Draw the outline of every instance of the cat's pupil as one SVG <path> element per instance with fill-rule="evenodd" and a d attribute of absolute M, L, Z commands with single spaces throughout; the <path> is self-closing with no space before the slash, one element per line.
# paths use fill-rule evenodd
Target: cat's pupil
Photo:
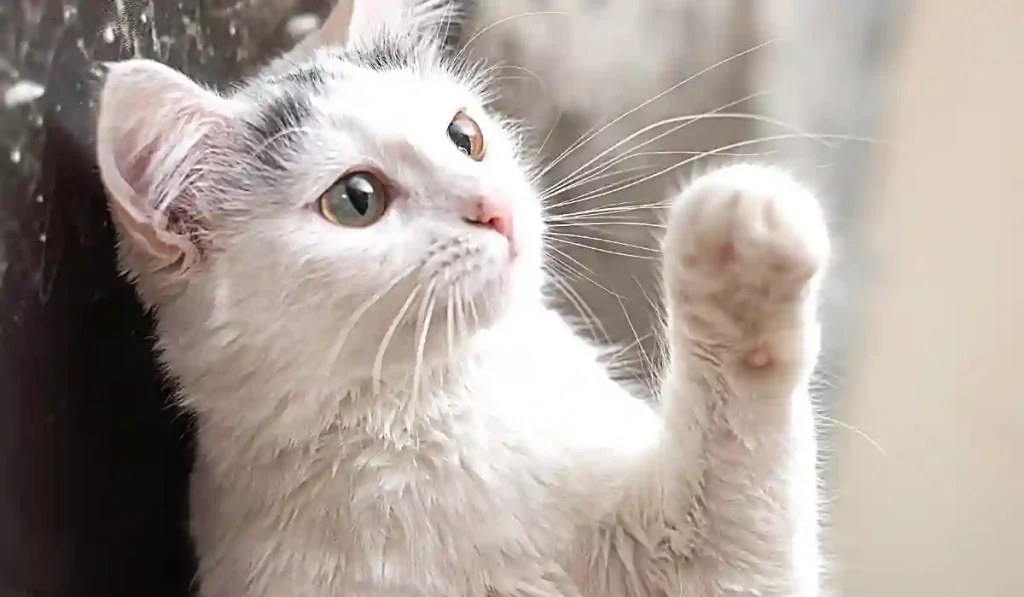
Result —
<path fill-rule="evenodd" d="M 448 128 L 448 136 L 458 149 L 467 155 L 471 155 L 472 149 L 472 139 L 469 133 L 457 122 L 452 122 Z"/>
<path fill-rule="evenodd" d="M 361 216 L 365 215 L 370 209 L 371 203 L 374 198 L 374 188 L 371 182 L 363 175 L 355 175 L 346 179 L 343 183 L 345 193 L 354 210 Z"/>

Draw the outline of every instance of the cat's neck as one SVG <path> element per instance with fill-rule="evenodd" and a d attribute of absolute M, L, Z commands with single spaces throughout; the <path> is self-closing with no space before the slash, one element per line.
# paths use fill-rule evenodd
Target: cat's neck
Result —
<path fill-rule="evenodd" d="M 501 375 L 500 369 L 514 361 L 501 353 L 535 339 L 528 331 L 546 328 L 537 318 L 557 316 L 538 305 L 476 334 L 457 351 L 422 363 L 388 371 L 379 380 L 368 374 L 360 377 L 320 376 L 318 371 L 292 372 L 287 378 L 258 370 L 236 377 L 233 384 L 223 385 L 224 374 L 198 376 L 184 388 L 183 401 L 197 411 L 202 436 L 245 442 L 252 446 L 261 445 L 272 451 L 281 447 L 321 442 L 327 434 L 359 435 L 397 444 L 416 443 L 421 436 L 472 408 L 475 395 Z"/>

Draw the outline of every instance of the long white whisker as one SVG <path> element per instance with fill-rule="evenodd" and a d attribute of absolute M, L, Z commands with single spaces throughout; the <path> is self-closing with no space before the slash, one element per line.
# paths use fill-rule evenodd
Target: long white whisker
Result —
<path fill-rule="evenodd" d="M 587 222 L 594 218 L 603 217 L 612 214 L 618 214 L 638 211 L 662 209 L 670 205 L 670 201 L 655 202 L 642 204 L 634 204 L 626 203 L 609 206 L 598 207 L 559 216 L 559 219 L 566 222 Z"/>
<path fill-rule="evenodd" d="M 645 175 L 641 174 L 625 180 L 620 180 L 586 192 L 546 207 L 549 210 L 555 210 L 571 205 L 591 200 L 596 197 L 600 197 L 617 192 L 621 189 L 629 186 Z M 686 151 L 651 151 L 625 156 L 615 161 L 617 162 L 639 157 L 656 156 L 687 155 L 700 159 L 706 156 L 706 152 Z M 749 153 L 719 152 L 714 155 L 727 155 L 747 157 L 769 155 L 775 152 Z M 650 170 L 655 165 L 650 165 L 645 169 Z"/>
<path fill-rule="evenodd" d="M 456 331 L 458 335 L 458 341 L 460 344 L 468 341 L 469 335 L 468 325 L 466 319 L 466 300 L 464 290 L 461 285 L 454 285 L 457 318 L 456 325 Z"/>
<path fill-rule="evenodd" d="M 584 240 L 589 240 L 597 242 L 610 244 L 638 250 L 653 253 L 661 253 L 658 249 L 624 242 L 573 233 L 557 232 L 548 232 L 549 236 L 558 239 L 570 238 Z"/>
<path fill-rule="evenodd" d="M 535 153 L 535 157 L 540 157 L 543 153 L 544 149 L 555 131 L 563 116 L 563 113 L 560 111 L 555 119 L 554 123 L 550 127 L 548 132 L 541 144 Z"/>
<path fill-rule="evenodd" d="M 473 319 L 474 325 L 473 329 L 477 331 L 480 327 L 480 320 L 475 301 L 471 300 L 468 303 L 470 313 Z"/>
<path fill-rule="evenodd" d="M 597 181 L 622 175 L 633 172 L 651 169 L 654 165 L 645 164 L 608 172 L 606 171 L 598 173 L 597 172 L 571 184 L 554 192 L 545 191 L 539 195 L 540 201 L 545 201 L 551 198 L 574 189 Z"/>
<path fill-rule="evenodd" d="M 414 265 L 405 269 L 397 275 L 379 290 L 356 308 L 346 322 L 339 333 L 337 342 L 332 348 L 330 354 L 332 363 L 337 361 L 340 357 L 341 352 L 348 338 L 358 321 L 367 311 L 390 291 L 407 276 L 418 267 Z"/>
<path fill-rule="evenodd" d="M 558 253 L 575 264 L 582 269 L 594 274 L 592 270 L 567 252 L 563 251 L 550 243 L 545 243 L 546 247 Z M 581 271 L 577 271 L 576 274 L 602 290 L 603 290 L 613 296 L 618 296 L 615 292 L 600 284 L 592 278 Z M 567 241 L 560 241 L 569 244 L 574 244 Z M 584 246 L 583 248 L 592 248 Z"/>
<path fill-rule="evenodd" d="M 557 275 L 552 275 L 551 281 L 578 313 L 583 324 L 587 326 L 591 337 L 597 340 L 602 340 L 608 344 L 612 343 L 610 336 L 600 320 L 579 293 L 574 289 L 569 281 L 562 279 Z M 549 256 L 552 264 L 558 264 L 570 273 L 574 273 L 571 267 L 561 262 L 554 256 Z"/>
<path fill-rule="evenodd" d="M 435 279 L 429 285 L 421 301 L 421 305 L 418 318 L 421 324 L 421 328 L 416 348 L 416 356 L 414 365 L 412 385 L 412 398 L 419 399 L 419 393 L 421 386 L 421 372 L 425 347 L 434 308 L 436 304 L 436 289 L 437 283 Z"/>
<path fill-rule="evenodd" d="M 645 373 L 649 374 L 654 372 L 655 368 L 653 363 L 643 346 L 641 338 L 637 331 L 625 306 L 624 301 L 620 299 L 618 302 L 628 325 L 634 337 L 636 345 L 636 349 L 640 355 L 646 369 Z M 650 383 L 644 383 L 650 393 L 653 395 L 655 394 L 655 389 Z"/>
<path fill-rule="evenodd" d="M 677 124 L 673 128 L 663 132 L 626 152 L 627 154 L 659 140 L 698 121 L 709 118 L 716 114 L 720 116 L 728 115 L 738 118 L 753 116 L 743 113 L 743 117 L 722 111 L 766 94 L 766 90 L 749 94 L 741 98 L 726 103 L 708 112 L 696 115 L 687 115 L 667 118 L 655 123 L 648 125 L 633 133 L 596 155 L 553 186 L 558 186 L 603 157 L 626 143 L 647 132 L 659 127 L 671 124 Z"/>
<path fill-rule="evenodd" d="M 636 181 L 629 183 L 621 188 L 592 196 L 590 199 L 595 199 L 601 197 L 630 188 L 679 169 L 695 161 L 702 159 L 711 155 L 718 155 L 720 152 L 756 144 L 772 141 L 807 137 L 804 135 L 785 134 L 761 137 L 754 139 L 734 143 L 704 152 L 699 155 L 683 160 Z M 827 137 L 837 137 L 832 134 Z"/>
<path fill-rule="evenodd" d="M 450 286 L 447 291 L 446 315 L 445 319 L 446 325 L 447 351 L 448 362 L 454 361 L 454 341 L 455 335 L 454 328 L 455 324 L 454 313 L 454 294 L 453 290 Z"/>
<path fill-rule="evenodd" d="M 421 285 L 418 284 L 410 293 L 408 297 L 393 319 L 382 340 L 375 357 L 372 376 L 374 394 L 379 394 L 382 377 L 383 362 L 385 354 L 391 340 L 416 297 L 421 289 Z"/>
<path fill-rule="evenodd" d="M 632 172 L 643 171 L 648 171 L 655 167 L 653 164 L 645 164 L 611 172 L 597 174 L 562 188 L 552 193 L 545 193 L 540 196 L 540 201 L 546 201 L 561 194 L 571 191 L 581 186 L 587 185 L 602 179 L 615 177 Z M 622 184 L 624 180 L 617 180 L 586 192 L 590 193 L 605 189 L 611 188 L 618 184 Z M 555 209 L 563 205 L 563 203 L 559 203 L 552 205 L 545 205 L 545 209 Z M 631 177 L 625 179 L 628 181 Z"/>
<path fill-rule="evenodd" d="M 746 55 L 768 46 L 776 40 L 772 39 L 717 62 L 671 86 L 658 94 L 627 111 L 577 143 L 542 170 L 540 176 L 544 175 L 574 151 L 592 140 L 612 126 L 634 113 L 709 72 L 732 61 L 736 60 Z"/>
<path fill-rule="evenodd" d="M 610 221 L 591 221 L 585 220 L 581 223 L 575 223 L 571 221 L 563 222 L 561 217 L 553 216 L 550 221 L 555 223 L 548 223 L 545 227 L 549 229 L 570 228 L 597 228 L 603 226 L 631 226 L 653 228 L 663 229 L 667 226 L 663 224 L 650 222 L 638 222 L 621 220 L 621 221 L 614 220 Z"/>
<path fill-rule="evenodd" d="M 881 445 L 868 434 L 856 427 L 830 417 L 822 415 L 819 415 L 821 419 L 842 428 L 853 432 L 864 439 L 880 453 L 887 458 L 888 455 Z"/>
<path fill-rule="evenodd" d="M 564 238 L 557 238 L 558 242 L 601 253 L 618 256 L 648 260 L 655 260 L 658 258 L 651 256 L 639 255 L 611 250 L 593 246 L 568 240 Z M 615 293 L 609 291 L 614 296 L 619 296 Z"/>
<path fill-rule="evenodd" d="M 622 145 L 654 128 L 674 123 L 682 123 L 662 133 L 635 146 L 600 165 L 594 167 L 590 172 L 602 171 L 636 155 L 651 155 L 681 153 L 679 152 L 650 152 L 642 154 L 635 154 L 634 152 L 666 136 L 698 121 L 708 119 L 727 119 L 750 120 L 772 124 L 805 138 L 820 140 L 817 135 L 810 134 L 790 126 L 779 120 L 754 114 L 710 112 L 700 115 L 669 118 L 647 126 L 632 134 L 603 151 L 579 168 L 576 172 L 586 167 Z M 551 192 L 564 183 L 554 185 Z M 564 203 L 558 203 L 551 208 L 557 208 Z M 574 173 L 565 178 L 574 177 Z"/>
<path fill-rule="evenodd" d="M 488 25 L 476 33 L 463 47 L 458 54 L 456 58 L 461 58 L 465 51 L 482 35 L 491 29 L 499 25 L 509 21 L 524 17 L 547 15 L 559 15 L 566 16 L 567 12 L 555 11 L 540 11 L 536 12 L 521 13 L 500 19 Z"/>
<path fill-rule="evenodd" d="M 445 27 L 443 35 L 440 41 L 442 46 L 448 41 L 450 33 L 451 25 L 453 18 L 453 9 L 455 0 L 447 0 L 445 12 Z"/>

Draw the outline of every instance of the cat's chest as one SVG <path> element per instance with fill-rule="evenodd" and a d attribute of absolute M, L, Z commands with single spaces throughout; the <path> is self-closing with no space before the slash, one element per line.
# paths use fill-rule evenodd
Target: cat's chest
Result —
<path fill-rule="evenodd" d="M 200 553 L 243 554 L 235 568 L 270 587 L 299 575 L 312 585 L 354 592 L 367 587 L 392 587 L 397 595 L 409 587 L 431 588 L 422 594 L 476 594 L 494 580 L 493 575 L 513 572 L 528 576 L 524 568 L 555 560 L 571 538 L 575 520 L 563 493 L 566 482 L 566 461 L 541 452 L 522 436 L 523 432 L 483 409 L 456 420 L 442 421 L 413 437 L 340 437 L 307 450 L 285 454 L 268 469 L 248 472 L 247 478 L 267 481 L 258 487 L 238 479 L 211 476 L 198 465 L 194 501 L 199 510 L 212 505 L 216 510 L 197 515 Z"/>

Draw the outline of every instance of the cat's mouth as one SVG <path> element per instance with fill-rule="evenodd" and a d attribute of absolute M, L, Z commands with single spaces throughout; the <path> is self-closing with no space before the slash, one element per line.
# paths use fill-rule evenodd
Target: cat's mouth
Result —
<path fill-rule="evenodd" d="M 428 286 L 439 298 L 437 309 L 447 309 L 450 302 L 479 318 L 491 319 L 505 309 L 512 293 L 513 271 L 518 254 L 514 242 L 490 231 L 479 230 L 474 233 L 460 236 L 439 244 L 429 251 L 422 268 L 421 284 Z"/>

